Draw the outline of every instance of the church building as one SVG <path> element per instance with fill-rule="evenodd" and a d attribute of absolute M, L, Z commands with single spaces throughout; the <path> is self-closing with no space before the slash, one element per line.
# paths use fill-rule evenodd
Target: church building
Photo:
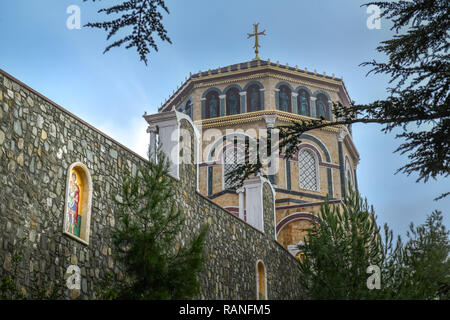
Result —
<path fill-rule="evenodd" d="M 332 110 L 334 102 L 350 107 L 351 101 L 342 79 L 310 71 L 268 60 L 261 60 L 256 52 L 256 59 L 192 74 L 159 109 L 159 114 L 174 111 L 186 114 L 200 133 L 200 148 L 198 158 L 198 186 L 199 192 L 241 219 L 261 228 L 261 221 L 247 215 L 246 207 L 251 206 L 244 194 L 251 192 L 251 181 L 245 182 L 243 187 L 237 188 L 226 179 L 226 175 L 245 159 L 249 144 L 277 127 L 318 118 L 327 121 L 335 120 Z M 340 203 L 348 186 L 357 188 L 356 169 L 359 159 L 359 155 L 352 138 L 351 126 L 334 126 L 310 131 L 302 135 L 298 152 L 289 160 L 282 152 L 272 156 L 274 172 L 268 176 L 276 195 L 276 240 L 294 255 L 299 253 L 298 247 L 305 235 L 304 229 L 315 219 L 321 205 L 328 195 L 331 203 Z M 159 116 L 145 115 L 151 135 L 157 129 Z"/>

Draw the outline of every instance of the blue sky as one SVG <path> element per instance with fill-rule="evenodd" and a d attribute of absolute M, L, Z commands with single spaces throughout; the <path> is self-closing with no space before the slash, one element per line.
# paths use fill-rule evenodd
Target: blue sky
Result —
<path fill-rule="evenodd" d="M 247 40 L 247 34 L 253 31 L 252 23 L 258 22 L 267 35 L 261 39 L 260 58 L 305 68 L 343 77 L 351 98 L 359 104 L 386 97 L 387 77 L 378 75 L 365 76 L 369 69 L 358 66 L 362 62 L 374 59 L 381 60 L 385 58 L 375 50 L 379 42 L 392 36 L 389 21 L 381 20 L 381 29 L 369 29 L 365 23 L 369 17 L 365 7 L 360 7 L 365 1 L 354 0 L 350 1 L 320 0 L 315 1 L 297 0 L 270 1 L 266 0 L 225 1 L 209 0 L 165 0 L 171 14 L 165 14 L 163 21 L 173 44 L 158 42 L 160 51 L 151 53 L 148 67 L 141 63 L 135 51 L 120 48 L 103 55 L 107 34 L 100 30 L 87 28 L 72 31 L 66 27 L 67 9 L 71 4 L 81 7 L 81 24 L 103 20 L 96 10 L 114 2 L 109 0 L 92 3 L 79 0 L 21 0 L 9 1 L 1 0 L 0 5 L 0 67 L 20 80 L 140 154 L 145 154 L 148 139 L 142 113 L 155 113 L 157 109 L 189 74 L 252 59 L 254 55 L 251 40 Z M 415 183 L 417 176 L 393 173 L 406 162 L 408 157 L 392 153 L 401 142 L 395 138 L 395 132 L 387 134 L 380 133 L 381 125 L 354 125 L 354 141 L 362 157 L 357 172 L 360 191 L 374 207 L 380 223 L 387 223 L 397 233 L 404 234 L 411 221 L 417 224 L 423 223 L 427 214 L 436 209 L 443 211 L 445 224 L 449 227 L 450 198 L 436 202 L 432 199 L 448 190 L 449 180 L 443 178 L 425 183 Z"/>

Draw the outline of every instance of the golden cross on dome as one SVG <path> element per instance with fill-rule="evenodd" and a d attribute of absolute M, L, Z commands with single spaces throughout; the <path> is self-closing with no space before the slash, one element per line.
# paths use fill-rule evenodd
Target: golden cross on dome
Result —
<path fill-rule="evenodd" d="M 258 53 L 259 53 L 258 47 L 259 49 L 260 47 L 258 39 L 258 36 L 262 35 L 266 35 L 265 32 L 265 30 L 261 32 L 258 33 L 258 27 L 259 23 L 255 23 L 257 24 L 253 24 L 254 28 L 254 33 L 252 34 L 248 34 L 248 39 L 252 37 L 255 37 L 255 43 L 254 45 L 256 57 L 252 60 L 260 60 Z"/>

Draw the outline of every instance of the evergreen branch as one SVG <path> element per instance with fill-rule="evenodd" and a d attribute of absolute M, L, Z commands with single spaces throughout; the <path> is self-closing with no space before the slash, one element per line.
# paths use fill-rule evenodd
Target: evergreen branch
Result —
<path fill-rule="evenodd" d="M 102 8 L 97 13 L 105 13 L 106 15 L 115 14 L 122 14 L 119 18 L 113 19 L 109 21 L 101 22 L 91 22 L 84 25 L 87 27 L 103 29 L 108 32 L 107 37 L 108 41 L 121 30 L 132 28 L 130 32 L 125 36 L 113 42 L 106 47 L 103 53 L 107 52 L 114 47 L 119 47 L 123 45 L 128 49 L 135 47 L 141 60 L 147 65 L 148 61 L 147 57 L 152 49 L 158 52 L 158 47 L 153 37 L 153 33 L 157 33 L 160 39 L 167 42 L 172 43 L 161 21 L 163 18 L 162 14 L 158 11 L 159 7 L 163 9 L 167 14 L 169 11 L 163 0 L 128 0 L 108 8 Z"/>

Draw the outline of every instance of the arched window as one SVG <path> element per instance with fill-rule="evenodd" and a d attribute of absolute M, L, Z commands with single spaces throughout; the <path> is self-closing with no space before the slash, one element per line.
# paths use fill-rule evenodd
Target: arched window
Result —
<path fill-rule="evenodd" d="M 250 112 L 261 110 L 262 110 L 261 99 L 260 89 L 258 85 L 255 84 L 248 87 L 246 95 L 247 95 L 247 111 Z"/>
<path fill-rule="evenodd" d="M 184 113 L 190 117 L 192 120 L 192 103 L 189 99 L 186 104 L 184 109 Z"/>
<path fill-rule="evenodd" d="M 230 181 L 227 181 L 227 174 L 232 171 L 236 169 L 238 165 L 244 163 L 245 159 L 245 149 L 238 148 L 235 140 L 234 145 L 227 145 L 224 150 L 223 155 L 223 173 L 224 189 L 232 189 L 235 187 L 235 183 L 231 183 Z"/>
<path fill-rule="evenodd" d="M 323 94 L 319 94 L 317 95 L 316 106 L 316 114 L 317 118 L 322 118 L 326 120 L 330 120 L 329 110 L 328 103 L 328 98 Z"/>
<path fill-rule="evenodd" d="M 232 115 L 239 114 L 241 109 L 240 97 L 239 93 L 240 91 L 236 88 L 232 88 L 227 91 L 226 96 L 226 115 Z"/>
<path fill-rule="evenodd" d="M 288 86 L 284 85 L 281 85 L 279 89 L 279 100 L 278 102 L 279 110 L 288 112 L 292 112 L 291 94 L 291 90 Z"/>
<path fill-rule="evenodd" d="M 89 240 L 90 220 L 92 200 L 92 180 L 88 168 L 83 164 L 78 162 L 73 164 L 69 167 L 67 180 L 64 225 L 64 233 L 88 245 Z"/>
<path fill-rule="evenodd" d="M 267 283 L 266 272 L 265 267 L 262 261 L 258 261 L 257 264 L 257 300 L 267 300 Z"/>
<path fill-rule="evenodd" d="M 207 119 L 210 118 L 214 118 L 219 116 L 220 114 L 220 103 L 219 94 L 215 91 L 210 91 L 206 96 L 206 105 L 205 116 Z"/>
<path fill-rule="evenodd" d="M 347 157 L 346 158 L 345 164 L 346 170 L 346 187 L 350 185 L 350 187 L 353 191 L 354 189 L 354 181 L 352 171 L 350 164 L 350 163 Z"/>
<path fill-rule="evenodd" d="M 297 100 L 298 110 L 298 114 L 306 116 L 310 116 L 310 97 L 309 93 L 305 90 L 304 89 L 300 89 L 298 93 Z"/>
<path fill-rule="evenodd" d="M 316 157 L 312 150 L 304 148 L 299 151 L 298 157 L 299 175 L 299 182 L 300 188 L 315 191 L 319 191 L 319 184 L 318 165 Z"/>

